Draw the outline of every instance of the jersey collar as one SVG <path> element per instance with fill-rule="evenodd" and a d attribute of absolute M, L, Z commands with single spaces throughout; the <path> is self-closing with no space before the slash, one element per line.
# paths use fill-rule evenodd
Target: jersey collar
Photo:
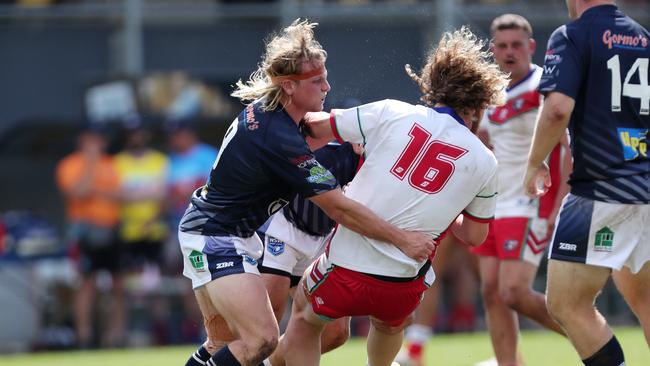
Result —
<path fill-rule="evenodd" d="M 535 71 L 535 68 L 530 65 L 530 69 L 526 76 L 516 83 L 510 87 L 505 88 L 507 93 L 523 83 L 531 77 Z"/>
<path fill-rule="evenodd" d="M 462 125 L 467 127 L 465 123 L 461 117 L 450 107 L 446 106 L 442 107 L 433 107 L 433 108 L 436 112 L 450 115 L 452 117 L 458 122 Z"/>

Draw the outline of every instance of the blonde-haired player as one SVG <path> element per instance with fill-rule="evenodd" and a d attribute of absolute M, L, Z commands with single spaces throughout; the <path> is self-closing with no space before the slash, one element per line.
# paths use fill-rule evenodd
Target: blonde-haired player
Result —
<path fill-rule="evenodd" d="M 325 97 L 330 89 L 325 66 L 326 53 L 314 37 L 314 23 L 297 20 L 268 42 L 265 58 L 248 83 L 240 83 L 233 95 L 250 102 L 233 122 L 226 133 L 218 156 L 212 167 L 207 184 L 193 193 L 188 207 L 179 225 L 179 240 L 184 259 L 184 275 L 190 278 L 205 321 L 208 339 L 188 360 L 186 365 L 221 366 L 257 365 L 272 353 L 277 344 L 279 331 L 266 290 L 257 270 L 257 261 L 262 254 L 263 246 L 255 231 L 275 212 L 282 208 L 297 194 L 308 197 L 339 223 L 366 235 L 392 243 L 417 260 L 426 258 L 434 248 L 433 239 L 427 235 L 401 230 L 381 219 L 359 203 L 343 196 L 335 178 L 314 156 L 298 127 L 305 114 L 322 110 Z"/>

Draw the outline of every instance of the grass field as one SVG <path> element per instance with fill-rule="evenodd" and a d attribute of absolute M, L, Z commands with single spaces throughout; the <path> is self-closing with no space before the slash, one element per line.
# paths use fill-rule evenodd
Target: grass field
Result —
<path fill-rule="evenodd" d="M 31 355 L 0 355 L 0 365 L 5 366 L 128 366 L 182 366 L 189 355 L 195 348 L 190 346 L 100 351 L 38 353 Z M 475 333 L 471 334 L 447 335 L 435 336 L 426 349 L 427 366 L 471 366 L 476 362 L 489 358 L 493 354 L 487 333 Z M 546 331 L 529 331 L 522 334 L 523 353 L 527 366 L 551 366 L 582 365 L 568 341 L 561 337 Z M 640 328 L 616 328 L 616 334 L 625 351 L 627 366 L 650 366 L 650 351 L 647 346 Z M 343 347 L 324 356 L 321 365 L 328 366 L 365 365 L 365 339 L 356 338 L 350 341 Z"/>

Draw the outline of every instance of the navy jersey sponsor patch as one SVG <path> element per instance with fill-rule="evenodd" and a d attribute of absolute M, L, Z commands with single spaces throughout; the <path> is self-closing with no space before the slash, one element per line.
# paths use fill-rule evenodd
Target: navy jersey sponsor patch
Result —
<path fill-rule="evenodd" d="M 267 243 L 267 251 L 272 254 L 272 255 L 277 256 L 281 254 L 285 251 L 285 244 L 284 242 L 277 239 L 269 236 L 268 239 L 269 239 Z"/>

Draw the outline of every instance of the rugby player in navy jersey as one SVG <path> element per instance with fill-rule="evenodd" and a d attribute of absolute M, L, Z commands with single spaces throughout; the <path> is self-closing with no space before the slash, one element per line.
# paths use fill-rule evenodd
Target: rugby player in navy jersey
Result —
<path fill-rule="evenodd" d="M 604 318 L 594 306 L 595 299 L 611 275 L 618 288 L 642 324 L 646 340 L 650 346 L 650 192 L 650 162 L 647 149 L 647 135 L 650 128 L 650 87 L 648 83 L 648 65 L 650 58 L 650 35 L 646 29 L 617 9 L 614 1 L 596 0 L 567 0 L 570 18 L 575 20 L 557 29 L 549 40 L 540 90 L 546 97 L 539 117 L 528 161 L 524 184 L 530 195 L 542 195 L 549 185 L 548 170 L 543 161 L 568 126 L 570 134 L 574 168 L 570 178 L 571 191 L 563 203 L 549 254 L 547 300 L 549 311 L 565 330 L 585 365 L 625 365 L 623 351 Z"/>
<path fill-rule="evenodd" d="M 190 278 L 204 318 L 208 339 L 188 360 L 186 365 L 257 365 L 272 353 L 278 343 L 278 328 L 266 290 L 257 270 L 257 261 L 262 255 L 262 244 L 255 231 L 275 212 L 279 210 L 298 194 L 308 197 L 337 222 L 364 235 L 392 244 L 414 260 L 425 260 L 433 251 L 434 241 L 430 235 L 402 230 L 381 219 L 364 206 L 343 196 L 334 176 L 317 161 L 300 131 L 299 124 L 307 112 L 322 111 L 325 95 L 330 89 L 325 66 L 326 52 L 314 38 L 313 29 L 316 24 L 298 20 L 278 33 L 267 45 L 264 58 L 247 83 L 239 82 L 232 95 L 244 101 L 251 101 L 233 122 L 227 131 L 207 183 L 193 193 L 188 208 L 179 225 L 179 240 L 184 259 L 184 275 Z M 232 342 L 226 345 L 219 341 L 226 333 L 232 333 Z"/>
<path fill-rule="evenodd" d="M 271 301 L 276 319 L 279 323 L 284 314 L 289 296 L 293 296 L 297 284 L 308 266 L 324 251 L 327 240 L 336 223 L 305 196 L 298 194 L 283 210 L 276 213 L 257 231 L 264 244 L 264 254 L 258 266 Z M 359 144 L 332 142 L 314 152 L 316 159 L 335 176 L 340 185 L 344 186 L 351 182 L 362 161 L 363 147 Z M 349 316 L 330 322 L 325 328 L 321 336 L 321 352 L 326 353 L 344 344 L 349 336 Z M 284 366 L 284 356 L 279 347 L 269 359 L 270 364 L 274 366 Z"/>

